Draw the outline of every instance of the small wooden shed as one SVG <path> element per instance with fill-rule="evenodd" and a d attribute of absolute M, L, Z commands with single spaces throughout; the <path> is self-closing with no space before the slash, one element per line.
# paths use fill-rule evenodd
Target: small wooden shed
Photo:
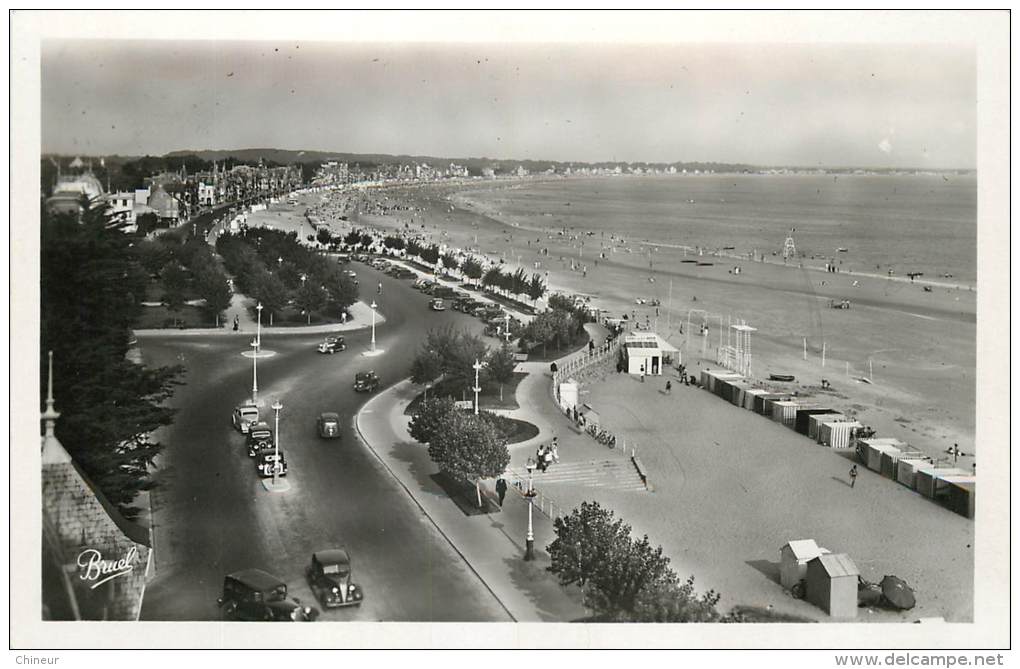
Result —
<path fill-rule="evenodd" d="M 790 590 L 799 582 L 806 578 L 808 562 L 820 555 L 830 553 L 827 549 L 819 547 L 813 539 L 793 540 L 780 547 L 780 582 L 783 587 Z"/>
<path fill-rule="evenodd" d="M 832 618 L 845 619 L 856 618 L 858 599 L 858 584 L 859 570 L 847 554 L 823 554 L 809 561 L 807 567 L 807 578 L 806 599 L 826 611 Z"/>

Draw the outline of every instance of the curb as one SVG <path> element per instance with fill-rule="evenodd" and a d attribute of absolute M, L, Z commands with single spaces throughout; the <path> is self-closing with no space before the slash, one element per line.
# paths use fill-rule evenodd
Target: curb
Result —
<path fill-rule="evenodd" d="M 419 501 L 414 494 L 394 472 L 385 460 L 381 457 L 362 432 L 360 425 L 360 418 L 365 409 L 387 392 L 391 392 L 398 386 L 410 380 L 408 377 L 378 393 L 367 401 L 355 415 L 353 422 L 357 437 L 369 450 L 427 518 L 469 569 L 491 594 L 495 600 L 506 613 L 512 622 L 517 623 L 517 619 L 488 583 L 475 568 L 453 541 Z"/>

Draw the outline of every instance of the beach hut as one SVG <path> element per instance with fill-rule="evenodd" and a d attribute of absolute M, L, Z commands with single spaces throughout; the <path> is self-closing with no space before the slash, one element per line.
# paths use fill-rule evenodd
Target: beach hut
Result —
<path fill-rule="evenodd" d="M 819 442 L 818 435 L 820 424 L 826 422 L 830 422 L 840 420 L 845 420 L 846 416 L 842 413 L 832 412 L 833 413 L 813 414 L 808 416 L 808 437 Z"/>
<path fill-rule="evenodd" d="M 859 570 L 847 554 L 822 554 L 808 562 L 806 578 L 807 582 L 806 597 L 809 601 L 823 609 L 833 618 L 846 619 L 856 618 L 858 599 L 858 582 Z"/>
<path fill-rule="evenodd" d="M 897 462 L 897 468 L 896 481 L 912 489 L 916 489 L 916 474 L 918 470 L 924 467 L 930 467 L 932 462 L 927 458 L 902 458 Z"/>
<path fill-rule="evenodd" d="M 763 396 L 762 409 L 760 413 L 770 418 L 773 416 L 775 402 L 783 402 L 792 400 L 793 396 L 788 394 L 772 393 L 767 395 Z"/>
<path fill-rule="evenodd" d="M 856 420 L 845 420 L 841 421 L 824 422 L 820 424 L 819 428 L 818 441 L 823 445 L 835 449 L 843 449 L 850 448 L 851 444 L 851 439 L 855 430 L 864 426 Z"/>
<path fill-rule="evenodd" d="M 820 407 L 816 405 L 801 405 L 796 411 L 794 426 L 795 431 L 804 435 L 809 435 L 809 418 L 814 415 L 827 414 L 831 414 L 836 413 L 830 408 Z"/>
<path fill-rule="evenodd" d="M 907 445 L 897 439 L 887 438 L 870 438 L 858 440 L 858 449 L 863 463 L 873 471 L 879 472 L 890 478 L 896 478 L 896 464 L 903 454 L 903 448 Z"/>
<path fill-rule="evenodd" d="M 761 388 L 749 388 L 744 394 L 744 401 L 743 405 L 746 410 L 755 411 L 755 405 L 756 399 L 769 392 Z"/>
<path fill-rule="evenodd" d="M 917 470 L 915 478 L 915 488 L 917 492 L 930 499 L 934 499 L 940 487 L 944 487 L 948 484 L 939 480 L 945 477 L 959 477 L 968 476 L 969 473 L 962 469 L 950 467 L 932 467 L 923 467 Z"/>
<path fill-rule="evenodd" d="M 578 382 L 571 380 L 566 382 L 560 383 L 559 390 L 560 405 L 562 410 L 568 410 L 574 408 L 578 403 L 579 393 Z"/>
<path fill-rule="evenodd" d="M 738 393 L 738 389 L 737 385 L 743 381 L 743 377 L 738 375 L 728 376 L 718 376 L 716 384 L 717 395 L 726 401 L 732 403 L 734 395 Z"/>
<path fill-rule="evenodd" d="M 658 335 L 652 332 L 640 332 L 636 331 L 623 337 L 623 347 L 625 366 L 628 373 L 635 374 L 661 375 L 666 367 L 666 361 L 671 359 L 680 352 L 677 348 Z"/>
<path fill-rule="evenodd" d="M 731 383 L 731 403 L 739 407 L 743 407 L 746 400 L 746 393 L 751 387 L 748 382 L 742 380 Z"/>
<path fill-rule="evenodd" d="M 945 506 L 954 512 L 969 518 L 973 518 L 975 512 L 976 478 L 972 476 L 940 476 L 940 482 L 946 483 L 945 488 L 938 490 L 939 499 Z"/>
<path fill-rule="evenodd" d="M 780 547 L 780 581 L 782 586 L 789 590 L 806 577 L 808 562 L 821 555 L 829 553 L 828 549 L 819 547 L 813 539 L 793 540 Z"/>
<path fill-rule="evenodd" d="M 791 427 L 794 425 L 796 417 L 796 410 L 799 405 L 796 401 L 788 400 L 779 400 L 772 403 L 772 419 L 775 421 Z"/>

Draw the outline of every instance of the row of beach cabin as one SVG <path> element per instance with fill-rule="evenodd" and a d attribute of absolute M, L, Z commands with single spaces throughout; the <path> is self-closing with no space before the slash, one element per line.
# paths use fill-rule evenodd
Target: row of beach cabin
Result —
<path fill-rule="evenodd" d="M 976 477 L 959 468 L 936 465 L 921 452 L 895 438 L 857 438 L 864 426 L 859 421 L 809 398 L 757 386 L 741 375 L 729 370 L 702 370 L 700 378 L 701 386 L 732 404 L 768 417 L 829 448 L 840 449 L 856 448 L 859 459 L 867 468 L 900 483 L 930 499 L 936 500 L 954 512 L 969 518 L 974 518 L 976 488 Z"/>

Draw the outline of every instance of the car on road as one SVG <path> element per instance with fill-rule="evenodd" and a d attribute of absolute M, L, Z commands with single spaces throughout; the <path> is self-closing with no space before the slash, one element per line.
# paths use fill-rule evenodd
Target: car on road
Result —
<path fill-rule="evenodd" d="M 310 564 L 306 569 L 306 578 L 313 593 L 323 607 L 331 608 L 361 605 L 363 593 L 360 587 L 352 581 L 351 559 L 346 549 L 336 548 L 313 553 Z"/>
<path fill-rule="evenodd" d="M 326 338 L 318 347 L 318 352 L 325 354 L 332 354 L 346 349 L 345 339 L 341 336 L 332 336 Z"/>
<path fill-rule="evenodd" d="M 257 406 L 250 404 L 247 404 L 236 407 L 233 413 L 232 420 L 234 428 L 246 434 L 249 430 L 250 424 L 258 422 L 259 418 L 259 410 Z"/>
<path fill-rule="evenodd" d="M 429 304 L 430 309 L 434 311 L 444 311 L 446 308 L 445 303 L 443 299 L 432 299 Z"/>
<path fill-rule="evenodd" d="M 357 278 L 357 274 L 358 273 L 353 270 L 345 270 L 343 273 L 344 276 L 354 279 Z"/>
<path fill-rule="evenodd" d="M 380 382 L 379 378 L 374 371 L 356 372 L 354 387 L 355 392 L 373 392 L 378 389 Z"/>
<path fill-rule="evenodd" d="M 258 422 L 251 425 L 248 432 L 246 443 L 249 457 L 255 457 L 259 451 L 268 448 L 272 448 L 274 441 L 274 436 L 272 428 L 265 422 Z"/>
<path fill-rule="evenodd" d="M 313 607 L 303 606 L 298 599 L 288 597 L 287 585 L 281 579 L 258 569 L 247 569 L 227 575 L 224 579 L 222 594 L 217 601 L 224 618 L 228 620 L 263 621 L 291 621 L 300 622 L 313 621 L 319 616 L 319 611 Z"/>
<path fill-rule="evenodd" d="M 256 463 L 256 471 L 261 478 L 267 478 L 271 477 L 275 474 L 279 476 L 286 476 L 288 469 L 283 451 L 271 447 L 258 451 L 255 457 Z"/>
<path fill-rule="evenodd" d="M 317 430 L 320 437 L 329 439 L 340 437 L 340 417 L 338 413 L 332 412 L 325 412 L 320 414 L 317 420 Z"/>

